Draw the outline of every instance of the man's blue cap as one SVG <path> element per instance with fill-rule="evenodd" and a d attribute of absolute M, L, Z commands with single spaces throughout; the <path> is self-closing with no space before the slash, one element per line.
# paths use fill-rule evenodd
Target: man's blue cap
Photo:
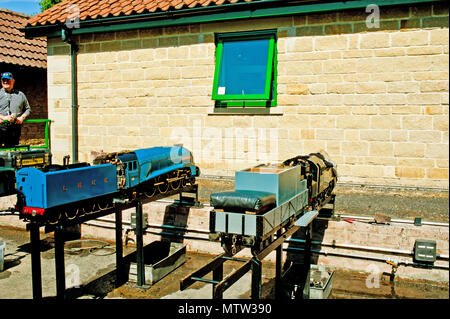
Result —
<path fill-rule="evenodd" d="M 2 72 L 1 79 L 5 78 L 8 79 L 13 79 L 13 77 L 12 73 L 8 72 L 4 72 L 3 74 Z"/>

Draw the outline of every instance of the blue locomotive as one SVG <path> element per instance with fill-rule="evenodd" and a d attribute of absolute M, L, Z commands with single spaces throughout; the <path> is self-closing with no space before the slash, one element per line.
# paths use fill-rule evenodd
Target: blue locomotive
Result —
<path fill-rule="evenodd" d="M 73 219 L 93 211 L 104 210 L 112 207 L 115 200 L 131 200 L 139 194 L 151 197 L 157 194 L 163 194 L 171 190 L 176 190 L 189 184 L 195 184 L 195 177 L 201 173 L 195 163 L 191 152 L 178 144 L 172 147 L 157 147 L 104 154 L 96 158 L 92 166 L 87 163 L 82 163 L 67 165 L 52 165 L 45 169 L 25 168 L 16 171 L 16 178 L 18 199 L 16 208 L 19 212 L 21 218 L 28 220 L 35 219 L 54 224 L 64 219 Z"/>

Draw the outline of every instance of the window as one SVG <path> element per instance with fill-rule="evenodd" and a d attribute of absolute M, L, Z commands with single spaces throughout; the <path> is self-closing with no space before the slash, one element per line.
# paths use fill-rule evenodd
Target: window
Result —
<path fill-rule="evenodd" d="M 216 50 L 216 61 L 212 97 L 216 102 L 216 107 L 237 106 L 276 106 L 276 30 L 264 30 L 262 31 L 230 33 L 216 35 L 216 41 L 217 45 Z"/>

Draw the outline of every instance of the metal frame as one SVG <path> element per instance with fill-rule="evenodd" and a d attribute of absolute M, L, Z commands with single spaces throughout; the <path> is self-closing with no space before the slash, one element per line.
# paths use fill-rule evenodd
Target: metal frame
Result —
<path fill-rule="evenodd" d="M 286 239 L 292 235 L 302 227 L 306 228 L 305 259 L 305 270 L 309 272 L 311 265 L 311 260 L 312 222 L 317 216 L 319 212 L 313 211 L 306 213 L 304 219 L 300 218 L 301 222 L 297 225 L 297 223 L 291 224 L 277 231 L 277 238 L 269 242 L 260 251 L 253 251 L 253 257 L 249 259 L 235 258 L 232 256 L 243 250 L 242 246 L 237 249 L 233 254 L 229 252 L 224 252 L 216 257 L 206 265 L 184 277 L 180 282 L 180 290 L 184 290 L 196 282 L 205 282 L 213 285 L 212 292 L 213 299 L 223 299 L 223 293 L 237 281 L 250 271 L 252 272 L 251 293 L 251 299 L 260 299 L 262 291 L 262 260 L 270 253 L 275 250 L 276 252 L 276 267 L 275 290 L 275 295 L 278 300 L 281 296 L 282 262 L 282 245 Z M 223 274 L 223 264 L 229 260 L 243 262 L 243 265 L 236 270 L 224 277 Z M 306 289 L 303 294 L 303 298 L 309 298 L 309 289 Z M 212 272 L 213 280 L 203 278 L 208 274 Z M 309 284 L 304 287 L 309 288 Z"/>
<path fill-rule="evenodd" d="M 97 218 L 114 213 L 115 214 L 116 260 L 116 287 L 120 286 L 124 281 L 125 275 L 123 262 L 122 229 L 122 211 L 134 207 L 136 208 L 136 244 L 138 280 L 137 286 L 141 288 L 149 288 L 145 284 L 145 274 L 143 236 L 144 232 L 142 225 L 142 205 L 162 198 L 180 194 L 180 199 L 183 192 L 194 193 L 198 193 L 198 185 L 196 184 L 174 191 L 169 191 L 164 194 L 158 194 L 150 198 L 137 198 L 131 202 L 117 203 L 112 208 L 82 217 L 75 220 L 56 225 L 46 225 L 36 222 L 31 222 L 26 225 L 26 229 L 30 232 L 31 254 L 31 264 L 33 299 L 42 299 L 42 283 L 40 253 L 40 243 L 39 228 L 45 225 L 45 232 L 48 233 L 53 231 L 55 240 L 55 266 L 57 299 L 65 299 L 65 275 L 64 252 L 64 244 L 63 231 L 64 227 L 80 224 L 85 221 Z"/>
<path fill-rule="evenodd" d="M 225 104 L 228 106 L 243 106 L 245 102 L 247 106 L 264 106 L 268 102 L 272 103 L 276 96 L 275 77 L 276 79 L 276 56 L 277 52 L 276 48 L 277 34 L 277 30 L 257 30 L 259 31 L 223 33 L 216 35 L 216 57 L 214 78 L 213 82 L 212 99 Z M 224 42 L 235 41 L 257 40 L 258 39 L 265 39 L 269 40 L 268 53 L 266 68 L 265 83 L 265 87 L 264 94 L 254 94 L 234 95 L 226 94 L 220 95 L 217 93 L 219 85 L 221 67 L 222 67 L 223 46 Z M 267 100 L 262 102 L 254 100 Z"/>
<path fill-rule="evenodd" d="M 51 120 L 49 119 L 27 119 L 22 123 L 45 123 L 44 136 L 44 138 L 45 144 L 41 146 L 33 146 L 33 148 L 50 148 L 49 141 L 49 125 L 51 122 Z M 0 149 L 1 151 L 5 151 L 13 150 L 21 148 L 20 144 L 18 147 L 14 148 Z"/>

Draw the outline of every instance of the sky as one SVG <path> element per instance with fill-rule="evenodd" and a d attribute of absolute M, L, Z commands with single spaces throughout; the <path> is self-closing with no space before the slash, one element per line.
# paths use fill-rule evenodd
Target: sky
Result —
<path fill-rule="evenodd" d="M 4 8 L 13 11 L 26 14 L 29 15 L 34 15 L 40 13 L 40 8 L 39 4 L 40 0 L 26 0 L 18 1 L 4 0 L 0 0 L 0 8 Z"/>

